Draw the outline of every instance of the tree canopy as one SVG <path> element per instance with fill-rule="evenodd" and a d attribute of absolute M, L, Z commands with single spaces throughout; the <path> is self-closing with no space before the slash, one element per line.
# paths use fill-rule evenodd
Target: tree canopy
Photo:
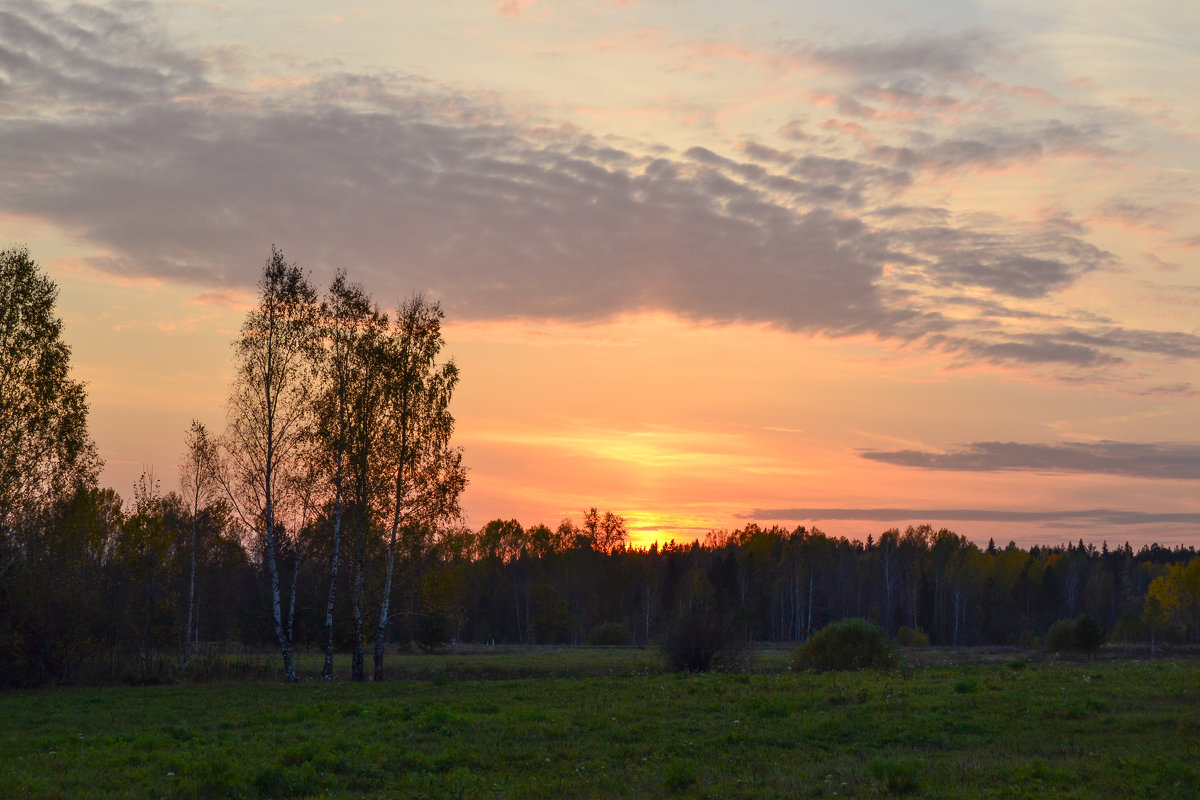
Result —
<path fill-rule="evenodd" d="M 55 314 L 58 286 L 43 273 L 24 247 L 0 251 L 0 543 L 10 544 L 21 524 L 71 488 L 94 483 L 101 464 L 87 429 L 88 408 L 84 384 L 71 377 L 70 348 L 62 339 L 62 320 Z"/>

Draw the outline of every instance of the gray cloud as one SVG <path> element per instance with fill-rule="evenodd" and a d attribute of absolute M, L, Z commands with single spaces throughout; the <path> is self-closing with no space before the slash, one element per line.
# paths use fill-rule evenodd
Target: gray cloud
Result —
<path fill-rule="evenodd" d="M 1026 334 L 1010 337 L 995 334 L 991 340 L 945 333 L 938 333 L 928 337 L 927 343 L 940 348 L 945 352 L 962 356 L 972 363 L 980 361 L 997 365 L 1064 365 L 1086 368 L 1113 366 L 1123 363 L 1124 359 L 1095 347 L 1061 341 L 1052 335 Z"/>
<path fill-rule="evenodd" d="M 999 320 L 1037 317 L 1018 308 L 1004 314 L 1009 299 L 1044 299 L 1114 260 L 1061 225 L 1028 226 L 905 205 L 901 197 L 921 169 L 1010 158 L 1032 147 L 1080 146 L 1092 133 L 1049 124 L 1019 134 L 991 128 L 973 137 L 984 149 L 933 140 L 918 142 L 911 169 L 897 156 L 791 153 L 744 141 L 729 156 L 698 146 L 679 154 L 654 143 L 618 143 L 541 122 L 418 76 L 324 73 L 301 86 L 249 92 L 224 87 L 216 63 L 171 45 L 149 5 L 57 7 L 18 0 L 0 14 L 0 211 L 40 217 L 109 253 L 92 264 L 111 273 L 183 281 L 211 290 L 251 287 L 272 241 L 323 279 L 344 264 L 385 302 L 414 290 L 434 291 L 457 318 L 531 317 L 594 321 L 627 311 L 663 309 L 697 321 L 754 321 L 796 331 L 887 336 L 997 363 L 1095 367 L 1120 363 L 1118 351 L 1191 358 L 1200 356 L 1194 337 L 1103 328 L 1009 335 Z M 809 49 L 809 57 L 856 74 L 917 70 L 944 80 L 968 76 L 1000 50 L 982 33 L 955 38 L 924 34 L 904 42 L 856 48 Z M 954 320 L 936 296 L 983 289 L 992 328 Z M 918 104 L 918 92 L 950 101 L 917 76 L 870 84 L 894 102 Z"/>
<path fill-rule="evenodd" d="M 1085 527 L 1091 525 L 1129 526 L 1155 524 L 1200 524 L 1200 513 L 1151 513 L 1106 509 L 1068 510 L 1064 511 L 1023 511 L 968 509 L 843 508 L 779 508 L 775 509 L 755 509 L 748 513 L 737 515 L 740 519 L 761 520 L 812 521 L 845 520 L 890 522 L 993 522 L 1034 523 L 1060 527 Z"/>
<path fill-rule="evenodd" d="M 1096 474 L 1158 479 L 1200 480 L 1200 444 L 1166 444 L 1101 441 L 1092 443 L 1070 442 L 1049 445 L 1008 442 L 975 442 L 956 450 L 941 453 L 911 450 L 886 451 L 866 450 L 859 452 L 863 458 L 896 465 L 936 470 L 961 471 L 1032 471 L 1046 473 Z"/>
<path fill-rule="evenodd" d="M 617 150 L 573 131 L 532 127 L 499 109 L 419 81 L 381 76 L 327 75 L 301 90 L 252 97 L 215 88 L 202 61 L 162 52 L 152 35 L 136 36 L 136 21 L 122 29 L 114 11 L 67 17 L 31 2 L 8 14 L 21 20 L 0 31 L 0 46 L 25 66 L 8 72 L 10 91 L 49 101 L 68 91 L 82 111 L 34 118 L 11 106 L 0 122 L 0 206 L 53 220 L 114 253 L 97 265 L 106 270 L 218 285 L 249 285 L 270 241 L 321 272 L 346 263 L 379 292 L 398 295 L 417 287 L 440 293 L 457 315 L 472 317 L 523 315 L 574 319 L 599 318 L 631 309 L 664 308 L 698 320 L 764 320 L 795 330 L 892 334 L 920 316 L 885 306 L 877 283 L 889 250 L 880 235 L 859 219 L 830 212 L 822 202 L 830 192 L 814 182 L 797 182 L 786 205 L 772 197 L 781 189 L 753 162 L 738 163 L 697 147 L 679 160 Z M 101 69 L 104 86 L 87 105 L 91 85 L 77 85 L 72 76 L 105 59 L 116 61 Z M 120 29 L 124 49 L 110 49 L 102 33 Z"/>
<path fill-rule="evenodd" d="M 948 353 L 963 355 L 972 361 L 984 361 L 995 364 L 1064 364 L 1082 367 L 1097 367 L 1119 365 L 1127 360 L 1119 353 L 1147 354 L 1174 360 L 1194 360 L 1200 358 L 1200 336 L 1181 332 L 1128 329 L 1117 326 L 1105 325 L 1091 330 L 1074 327 L 1062 327 L 1044 332 L 1005 335 L 994 331 L 988 338 L 945 332 L 932 332 L 925 342 Z M 980 315 L 985 317 L 1054 320 L 1059 317 L 1010 310 L 1002 304 L 981 302 L 971 298 L 950 297 L 942 300 L 948 306 L 973 305 Z"/>
<path fill-rule="evenodd" d="M 926 225 L 894 231 L 896 245 L 905 243 L 918 261 L 926 265 L 925 269 L 909 277 L 924 277 L 935 286 L 978 286 L 1013 298 L 1038 298 L 1071 285 L 1083 274 L 1113 266 L 1116 260 L 1111 254 L 1063 231 L 1060 226 L 1052 224 L 1025 227 L 996 225 L 993 220 L 983 218 L 955 224 Z"/>
<path fill-rule="evenodd" d="M 919 31 L 899 40 L 830 47 L 820 47 L 807 44 L 797 45 L 797 51 L 818 63 L 848 74 L 866 76 L 878 75 L 891 76 L 907 73 L 927 74 L 946 79 L 965 80 L 979 75 L 980 64 L 992 62 L 1005 57 L 1001 40 L 989 32 L 977 30 L 963 33 L 945 33 L 933 31 Z"/>
<path fill-rule="evenodd" d="M 1104 130 L 1094 125 L 1067 124 L 1056 120 L 1041 123 L 1029 130 L 1017 130 L 992 127 L 979 130 L 969 136 L 936 140 L 909 147 L 880 146 L 871 151 L 880 160 L 905 170 L 931 170 L 939 172 L 962 169 L 1003 167 L 1022 161 L 1036 160 L 1050 155 L 1073 154 L 1105 155 L 1112 151 L 1106 144 L 1107 136 Z"/>

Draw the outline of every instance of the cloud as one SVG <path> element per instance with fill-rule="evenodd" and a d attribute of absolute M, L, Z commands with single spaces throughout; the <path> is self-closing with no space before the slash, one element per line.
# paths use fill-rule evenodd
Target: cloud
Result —
<path fill-rule="evenodd" d="M 1056 121 L 1038 123 L 1028 130 L 991 127 L 981 128 L 970 135 L 943 139 L 915 146 L 878 146 L 873 152 L 876 157 L 901 169 L 943 172 L 952 170 L 1005 168 L 1016 163 L 1038 160 L 1049 156 L 1072 155 L 1099 157 L 1110 155 L 1113 151 L 1107 143 L 1108 133 L 1097 125 L 1070 124 Z"/>
<path fill-rule="evenodd" d="M 796 153 L 746 141 L 676 151 L 658 142 L 616 142 L 420 76 L 319 71 L 241 79 L 235 52 L 205 58 L 172 44 L 150 5 L 57 6 L 18 0 L 0 15 L 0 211 L 44 219 L 106 254 L 90 264 L 112 275 L 153 277 L 193 284 L 214 299 L 252 287 L 272 241 L 322 280 L 345 265 L 386 304 L 417 289 L 433 292 L 457 319 L 533 318 L 588 322 L 651 309 L 709 323 L 751 323 L 832 336 L 867 334 L 1006 365 L 1063 364 L 1086 369 L 1121 364 L 1124 355 L 1194 358 L 1194 336 L 1081 326 L 1069 330 L 1006 330 L 1007 321 L 1045 319 L 1012 303 L 1048 299 L 1116 260 L 1052 219 L 1026 224 L 904 201 L 924 173 L 1101 146 L 1103 131 L 1067 122 L 980 129 L 956 139 L 915 138 L 908 150 L 805 139 Z M 958 107 L 942 83 L 970 84 L 984 67 L 1007 59 L 998 39 L 971 31 L 954 37 L 924 33 L 896 42 L 831 48 L 797 44 L 807 61 L 862 80 L 880 104 L 937 109 Z M 967 296 L 991 311 L 987 325 L 953 316 L 967 306 L 942 299 Z"/>
<path fill-rule="evenodd" d="M 1008 471 L 1028 471 L 1057 474 L 1094 474 L 1156 479 L 1200 480 L 1200 445 L 1180 444 L 1126 443 L 1107 440 L 1093 443 L 1071 442 L 1056 444 L 1031 444 L 1011 442 L 977 442 L 943 453 L 909 450 L 887 451 L 865 450 L 859 453 L 864 458 L 894 465 L 936 470 L 979 472 Z"/>
<path fill-rule="evenodd" d="M 819 46 L 806 42 L 795 43 L 794 49 L 800 54 L 825 67 L 856 76 L 893 76 L 906 73 L 935 76 L 944 79 L 966 80 L 978 77 L 983 64 L 992 63 L 1009 58 L 1000 37 L 987 31 L 975 30 L 963 32 L 918 31 L 897 40 L 835 46 Z"/>
<path fill-rule="evenodd" d="M 1090 525 L 1126 526 L 1156 524 L 1200 524 L 1200 513 L 1152 513 L 1106 509 L 1051 511 L 1021 511 L 974 509 L 843 508 L 779 508 L 755 509 L 748 513 L 737 515 L 740 519 L 786 521 L 807 521 L 846 520 L 892 522 L 923 521 L 952 522 L 992 522 L 1037 523 L 1058 527 L 1086 527 Z"/>

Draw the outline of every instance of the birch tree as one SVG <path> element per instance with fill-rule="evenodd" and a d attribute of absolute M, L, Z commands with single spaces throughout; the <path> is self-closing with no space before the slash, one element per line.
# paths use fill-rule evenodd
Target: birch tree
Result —
<path fill-rule="evenodd" d="M 199 520 L 201 509 L 207 506 L 214 500 L 219 487 L 216 478 L 217 453 L 215 441 L 210 437 L 205 426 L 197 420 L 193 420 L 185 439 L 185 453 L 180 465 L 180 482 L 183 497 L 190 513 L 189 570 L 188 578 L 186 618 L 180 669 L 186 670 L 194 653 L 197 640 L 196 630 L 195 591 Z"/>
<path fill-rule="evenodd" d="M 299 535 L 298 516 L 305 509 L 295 493 L 302 483 L 296 480 L 309 431 L 318 306 L 315 292 L 299 268 L 285 260 L 281 251 L 273 247 L 259 284 L 260 295 L 257 307 L 248 313 L 235 346 L 236 370 L 228 404 L 228 426 L 223 441 L 223 459 L 217 476 L 239 518 L 260 540 L 270 585 L 273 626 L 282 654 L 287 681 L 297 681 L 290 631 L 282 612 L 280 571 L 277 557 L 282 537 Z"/>
<path fill-rule="evenodd" d="M 377 404 L 362 394 L 373 390 L 372 362 L 379 338 L 386 329 L 386 320 L 373 305 L 369 296 L 360 285 L 348 283 L 345 272 L 338 272 L 321 307 L 321 324 L 324 349 L 321 365 L 321 393 L 317 405 L 316 449 L 325 466 L 332 507 L 332 523 L 328 589 L 322 632 L 322 645 L 324 650 L 323 681 L 333 680 L 334 612 L 340 561 L 343 519 L 346 496 L 352 433 L 367 434 L 355 420 L 355 414 L 365 413 Z"/>
<path fill-rule="evenodd" d="M 386 349 L 387 403 L 383 410 L 387 435 L 383 461 L 391 472 L 390 527 L 385 558 L 385 573 L 375 639 L 374 679 L 382 680 L 386 637 L 389 622 L 397 541 L 402 530 L 423 541 L 439 523 L 460 517 L 459 496 L 467 481 L 461 450 L 449 444 L 455 423 L 448 406 L 460 376 L 453 360 L 441 364 L 437 361 L 444 343 L 440 328 L 443 313 L 438 303 L 416 296 L 402 303 L 389 333 Z"/>

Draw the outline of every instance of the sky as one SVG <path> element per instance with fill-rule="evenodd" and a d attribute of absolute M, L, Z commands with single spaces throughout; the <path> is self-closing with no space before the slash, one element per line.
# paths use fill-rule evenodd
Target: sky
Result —
<path fill-rule="evenodd" d="M 851 539 L 923 522 L 1004 546 L 1076 541 L 1200 546 L 1200 5 L 1182 2 L 998 2 L 543 0 L 336 3 L 305 0 L 84 4 L 6 0 L 0 4 L 0 247 L 23 245 L 56 282 L 76 377 L 88 383 L 91 430 L 106 464 L 101 481 L 127 496 L 145 468 L 171 488 L 192 418 L 222 431 L 235 337 L 273 243 L 323 287 L 343 267 L 387 308 L 420 291 L 444 306 L 446 347 L 463 376 L 452 406 L 471 481 L 462 502 L 471 527 L 499 517 L 553 525 L 593 506 L 625 516 L 635 545 L 749 525 L 805 525 Z"/>

